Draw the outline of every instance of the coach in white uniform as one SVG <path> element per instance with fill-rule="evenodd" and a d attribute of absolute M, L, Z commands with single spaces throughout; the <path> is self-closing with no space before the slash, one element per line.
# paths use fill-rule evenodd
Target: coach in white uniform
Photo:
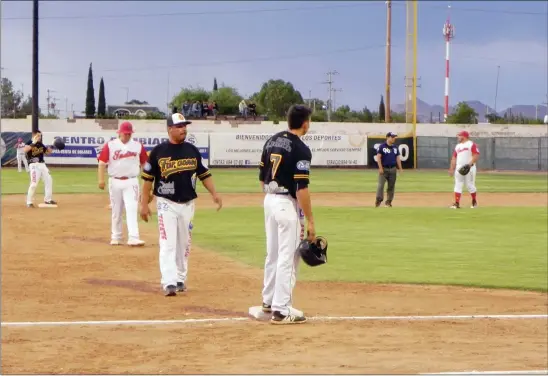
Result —
<path fill-rule="evenodd" d="M 122 240 L 123 210 L 125 206 L 128 235 L 128 246 L 142 246 L 146 243 L 140 239 L 138 224 L 138 204 L 140 195 L 139 182 L 141 167 L 147 161 L 147 154 L 143 145 L 139 142 L 131 139 L 133 132 L 133 128 L 131 122 L 122 122 L 118 131 L 119 137 L 109 141 L 104 145 L 99 156 L 98 175 L 98 187 L 103 190 L 105 186 L 105 166 L 108 166 L 110 200 L 112 209 L 111 245 L 120 245 Z"/>

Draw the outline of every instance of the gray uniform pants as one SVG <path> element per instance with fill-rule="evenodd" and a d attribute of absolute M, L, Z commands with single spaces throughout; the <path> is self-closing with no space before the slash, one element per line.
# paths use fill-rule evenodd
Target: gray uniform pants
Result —
<path fill-rule="evenodd" d="M 387 195 L 387 202 L 391 203 L 394 197 L 395 186 L 397 175 L 397 167 L 386 168 L 385 166 L 383 175 L 379 174 L 378 181 L 378 185 L 376 195 L 376 200 L 381 203 L 384 199 L 384 187 L 386 182 L 388 182 Z"/>

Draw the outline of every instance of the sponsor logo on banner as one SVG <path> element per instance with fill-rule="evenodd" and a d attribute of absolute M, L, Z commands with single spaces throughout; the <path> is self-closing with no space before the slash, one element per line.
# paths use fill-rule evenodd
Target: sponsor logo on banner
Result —
<path fill-rule="evenodd" d="M 273 134 L 219 134 L 211 133 L 210 138 L 210 165 L 215 166 L 258 166 L 264 145 Z M 347 166 L 366 166 L 368 161 L 367 144 L 360 145 L 350 141 L 351 135 L 337 135 L 311 134 L 301 138 L 310 149 L 312 153 L 312 163 L 307 166 L 328 166 L 332 167 Z M 285 139 L 279 139 L 280 143 Z M 300 167 L 306 167 L 303 163 Z M 275 145 L 281 147 L 286 145 Z M 359 135 L 359 137 L 367 137 Z"/>
<path fill-rule="evenodd" d="M 107 141 L 118 138 L 116 132 L 91 132 L 83 133 L 61 132 L 43 132 L 43 137 L 45 145 L 50 145 L 56 137 L 61 138 L 65 144 L 65 149 L 61 150 L 54 149 L 52 153 L 44 158 L 46 163 L 56 165 L 70 164 L 71 165 L 96 165 L 101 151 Z M 134 133 L 133 139 L 143 144 L 148 154 L 155 146 L 168 141 L 167 135 L 163 133 L 149 132 L 151 133 Z M 209 159 L 209 138 L 207 133 L 194 133 L 188 135 L 186 141 L 196 146 L 200 152 L 203 162 L 207 163 Z"/>

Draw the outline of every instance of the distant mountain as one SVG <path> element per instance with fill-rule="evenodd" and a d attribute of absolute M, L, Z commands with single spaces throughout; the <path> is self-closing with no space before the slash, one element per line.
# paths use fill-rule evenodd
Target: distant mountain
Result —
<path fill-rule="evenodd" d="M 441 105 L 431 105 L 417 98 L 417 119 L 421 122 L 443 122 L 444 107 Z M 547 106 L 541 105 L 515 105 L 496 113 L 502 117 L 506 113 L 512 114 L 516 116 L 520 114 L 526 118 L 535 118 L 542 119 L 547 113 Z M 487 121 L 485 115 L 495 113 L 494 109 L 488 105 L 476 100 L 464 101 L 478 113 L 478 122 L 482 123 Z M 397 104 L 392 107 L 392 111 L 400 113 L 405 112 L 405 104 Z M 453 113 L 454 107 L 450 106 L 449 109 L 449 113 Z"/>

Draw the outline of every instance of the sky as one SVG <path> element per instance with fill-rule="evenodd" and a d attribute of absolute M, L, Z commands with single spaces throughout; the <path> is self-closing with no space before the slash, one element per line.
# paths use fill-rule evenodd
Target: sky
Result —
<path fill-rule="evenodd" d="M 45 111 L 49 89 L 63 115 L 66 110 L 84 111 L 88 68 L 93 63 L 95 94 L 97 100 L 100 77 L 104 78 L 107 104 L 120 104 L 129 99 L 145 100 L 167 111 L 167 101 L 183 87 L 198 86 L 211 90 L 215 76 L 220 84 L 236 87 L 244 97 L 260 90 L 262 83 L 270 79 L 281 79 L 291 82 L 304 98 L 328 99 L 327 72 L 334 70 L 335 105 L 348 104 L 353 110 L 376 109 L 385 90 L 386 42 L 386 5 L 384 1 L 345 2 L 287 1 L 196 2 L 128 1 L 41 1 L 39 12 L 39 72 L 40 107 Z M 497 111 L 518 104 L 540 104 L 548 101 L 548 1 L 476 1 L 472 2 L 420 1 L 418 5 L 418 97 L 430 104 L 444 104 L 445 42 L 441 31 L 449 13 L 456 34 L 451 44 L 450 105 L 462 100 L 478 100 L 493 107 L 497 92 Z M 32 86 L 32 1 L 1 1 L 1 75 L 10 79 L 18 90 L 30 95 Z M 391 105 L 404 103 L 406 62 L 406 6 L 404 1 L 392 1 L 392 32 Z"/>

